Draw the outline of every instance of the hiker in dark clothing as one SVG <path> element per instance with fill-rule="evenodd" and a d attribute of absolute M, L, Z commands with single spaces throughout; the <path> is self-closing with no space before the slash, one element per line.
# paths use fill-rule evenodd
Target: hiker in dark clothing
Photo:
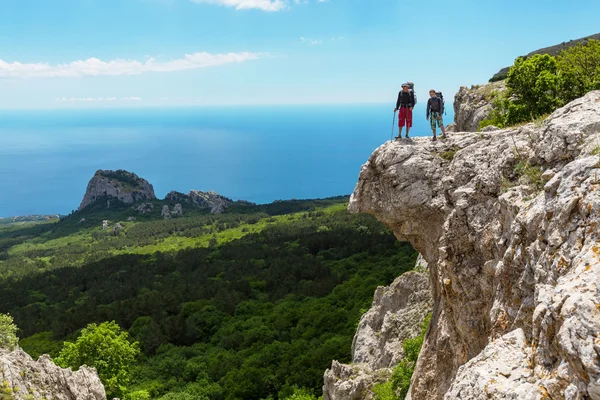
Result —
<path fill-rule="evenodd" d="M 444 104 L 441 98 L 437 97 L 434 89 L 429 90 L 430 98 L 428 100 L 426 113 L 426 117 L 430 122 L 431 127 L 433 134 L 432 140 L 436 142 L 436 125 L 440 127 L 442 132 L 442 138 L 446 138 L 446 134 L 445 129 L 443 122 L 442 115 L 444 111 Z"/>
<path fill-rule="evenodd" d="M 402 137 L 402 129 L 406 123 L 406 138 L 408 138 L 410 129 L 412 126 L 412 110 L 416 103 L 416 99 L 413 91 L 411 89 L 409 92 L 409 87 L 408 83 L 402 83 L 402 90 L 399 92 L 395 110 L 393 111 L 395 112 L 399 110 L 399 118 L 398 122 L 399 130 L 399 134 L 394 138 L 399 139 Z"/>

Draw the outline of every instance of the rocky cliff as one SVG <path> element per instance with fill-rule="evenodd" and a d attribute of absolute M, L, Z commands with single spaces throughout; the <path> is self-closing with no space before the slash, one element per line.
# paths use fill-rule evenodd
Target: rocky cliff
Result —
<path fill-rule="evenodd" d="M 445 141 L 432 142 L 428 139 L 388 142 L 377 149 L 363 167 L 349 206 L 351 212 L 371 213 L 392 229 L 399 240 L 409 240 L 428 262 L 434 303 L 432 320 L 413 376 L 411 400 L 454 399 L 600 399 L 600 161 L 600 91 L 594 91 L 556 111 L 539 126 L 534 124 L 482 134 L 456 133 Z"/>
<path fill-rule="evenodd" d="M 211 191 L 208 192 L 204 192 L 196 190 L 191 190 L 188 195 L 178 192 L 172 191 L 166 195 L 165 200 L 168 201 L 193 205 L 201 209 L 208 209 L 213 214 L 221 214 L 234 203 L 232 200 Z"/>
<path fill-rule="evenodd" d="M 323 392 L 325 400 L 373 400 L 372 388 L 376 383 L 385 382 L 391 376 L 391 368 L 405 357 L 402 343 L 405 339 L 414 337 L 420 334 L 422 324 L 427 314 L 431 311 L 432 301 L 429 279 L 424 268 L 420 268 L 420 272 L 414 271 L 405 273 L 395 280 L 390 286 L 377 288 L 371 309 L 362 316 L 352 346 L 352 366 L 333 361 L 331 368 L 325 372 Z M 423 267 L 427 264 L 418 259 L 417 264 Z"/>
<path fill-rule="evenodd" d="M 0 350 L 0 399 L 29 400 L 105 400 L 106 396 L 104 388 L 98 377 L 95 368 L 81 367 L 78 371 L 74 372 L 69 369 L 63 369 L 57 366 L 45 355 L 40 357 L 38 361 L 34 361 L 21 348 L 11 352 Z"/>
<path fill-rule="evenodd" d="M 134 203 L 139 201 L 156 199 L 153 187 L 149 182 L 133 173 L 122 170 L 113 171 L 109 170 L 98 170 L 89 182 L 84 196 L 79 208 L 79 210 L 101 198 L 110 197 L 114 197 L 125 203 Z"/>
<path fill-rule="evenodd" d="M 489 116 L 492 109 L 493 100 L 498 95 L 506 91 L 506 86 L 504 82 L 497 82 L 484 85 L 471 86 L 471 88 L 461 87 L 455 96 L 454 101 L 454 109 L 455 115 L 453 124 L 449 126 L 451 131 L 466 132 L 477 132 L 481 121 Z"/>

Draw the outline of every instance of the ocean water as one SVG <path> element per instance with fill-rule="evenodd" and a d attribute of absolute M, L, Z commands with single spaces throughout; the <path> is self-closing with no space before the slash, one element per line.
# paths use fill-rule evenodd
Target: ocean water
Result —
<path fill-rule="evenodd" d="M 123 169 L 134 172 L 152 183 L 159 199 L 173 189 L 185 193 L 192 189 L 215 191 L 230 198 L 265 203 L 280 199 L 318 198 L 352 193 L 360 168 L 375 148 L 390 139 L 393 114 L 391 104 L 356 105 L 171 108 L 0 111 L 0 216 L 39 214 L 68 213 L 78 207 L 89 180 L 97 169 Z M 425 117 L 424 105 L 417 105 L 412 136 L 429 136 L 431 132 Z M 454 118 L 449 105 L 446 125 Z"/>

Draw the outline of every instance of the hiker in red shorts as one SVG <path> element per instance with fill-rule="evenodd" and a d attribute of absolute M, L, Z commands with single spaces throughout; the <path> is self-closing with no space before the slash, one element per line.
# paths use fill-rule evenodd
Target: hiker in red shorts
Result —
<path fill-rule="evenodd" d="M 402 129 L 406 123 L 406 138 L 409 138 L 409 132 L 412 125 L 412 110 L 416 103 L 416 99 L 413 90 L 409 90 L 409 83 L 402 83 L 402 90 L 399 92 L 395 110 L 393 111 L 395 112 L 399 110 L 399 118 L 398 122 L 399 130 L 399 134 L 394 138 L 399 139 L 402 137 Z"/>

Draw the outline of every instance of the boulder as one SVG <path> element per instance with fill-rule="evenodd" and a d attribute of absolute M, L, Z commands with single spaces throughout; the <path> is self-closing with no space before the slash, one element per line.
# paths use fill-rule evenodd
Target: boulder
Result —
<path fill-rule="evenodd" d="M 0 350 L 0 398 L 19 400 L 106 400 L 105 390 L 94 368 L 83 366 L 76 371 L 61 368 L 55 365 L 47 355 L 43 355 L 35 362 L 23 349 L 18 348 L 11 352 Z"/>
<path fill-rule="evenodd" d="M 156 199 L 153 187 L 149 182 L 133 173 L 122 170 L 113 171 L 109 170 L 98 170 L 89 182 L 85 193 L 80 205 L 79 210 L 80 210 L 100 199 L 108 197 L 115 198 L 124 203 L 129 204 L 145 200 L 149 200 Z M 107 201 L 107 207 L 111 207 L 110 198 Z"/>

